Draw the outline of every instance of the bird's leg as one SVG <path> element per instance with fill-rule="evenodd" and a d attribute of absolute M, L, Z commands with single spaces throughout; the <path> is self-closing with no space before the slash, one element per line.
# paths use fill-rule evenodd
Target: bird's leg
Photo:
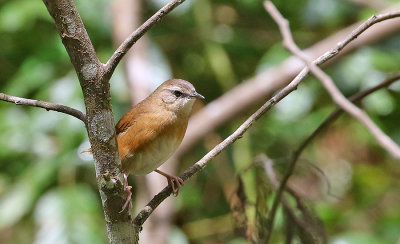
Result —
<path fill-rule="evenodd" d="M 132 201 L 131 196 L 132 198 L 132 191 L 131 193 L 132 186 L 129 186 L 128 183 L 128 175 L 124 173 L 124 179 L 123 181 L 124 189 L 127 194 L 127 198 L 123 206 L 122 205 L 122 210 L 118 213 L 122 213 L 126 208 L 128 205 L 128 209 L 129 211 L 132 207 Z"/>
<path fill-rule="evenodd" d="M 157 169 L 154 171 L 162 175 L 167 178 L 169 186 L 170 184 L 171 186 L 173 191 L 173 195 L 176 196 L 178 195 L 180 187 L 184 185 L 184 181 L 180 178 L 175 176 L 173 176 L 169 174 L 164 172 Z M 177 188 L 176 189 L 174 183 L 175 182 L 177 186 Z"/>

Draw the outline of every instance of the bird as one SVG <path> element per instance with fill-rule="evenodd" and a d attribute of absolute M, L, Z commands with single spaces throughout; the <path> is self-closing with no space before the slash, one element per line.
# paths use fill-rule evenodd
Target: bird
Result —
<path fill-rule="evenodd" d="M 120 168 L 124 178 L 123 182 L 125 191 L 127 192 L 127 198 L 122 208 L 121 213 L 129 204 L 129 209 L 132 208 L 131 191 L 132 187 L 128 185 L 127 179 L 129 174 L 138 175 L 144 175 L 154 171 L 165 177 L 172 188 L 174 196 L 177 196 L 180 188 L 184 183 L 181 178 L 171 175 L 158 169 L 176 150 L 181 143 L 184 137 L 193 105 L 196 99 L 204 99 L 204 96 L 195 91 L 195 87 L 188 81 L 181 79 L 169 79 L 161 84 L 155 91 L 142 101 L 130 109 L 119 121 L 116 125 L 116 135 L 121 164 Z"/>

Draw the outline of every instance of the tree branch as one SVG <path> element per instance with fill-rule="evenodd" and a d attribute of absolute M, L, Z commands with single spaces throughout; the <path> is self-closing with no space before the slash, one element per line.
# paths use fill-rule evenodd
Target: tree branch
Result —
<path fill-rule="evenodd" d="M 201 110 L 193 115 L 190 120 L 186 134 L 181 145 L 172 158 L 179 158 L 187 152 L 198 141 L 216 128 L 224 124 L 256 104 L 258 104 L 266 98 L 271 96 L 277 90 L 285 86 L 303 69 L 304 65 L 298 58 L 291 56 L 278 65 L 271 68 L 258 74 L 254 77 L 242 82 L 231 90 L 208 104 Z M 328 65 L 337 61 L 346 54 L 364 46 L 368 45 L 400 30 L 400 21 L 393 19 L 382 22 L 377 26 L 373 26 L 365 32 L 362 30 L 357 33 L 357 38 L 350 43 L 342 50 L 332 50 L 331 56 L 319 56 L 346 39 L 352 32 L 364 23 L 362 22 L 356 23 L 336 32 L 308 48 L 305 51 L 309 57 L 318 61 L 317 65 Z M 398 12 L 400 5 L 395 5 L 377 16 L 378 20 L 387 12 Z"/>
<path fill-rule="evenodd" d="M 179 5 L 186 0 L 172 0 L 167 4 L 159 10 L 151 17 L 148 19 L 125 40 L 118 48 L 107 62 L 105 65 L 105 69 L 104 76 L 109 79 L 117 66 L 123 57 L 136 42 L 138 40 L 156 23 L 160 21 L 170 12 Z"/>
<path fill-rule="evenodd" d="M 377 85 L 360 92 L 350 97 L 349 100 L 354 103 L 358 103 L 359 102 L 367 96 L 383 88 L 387 88 L 389 86 L 393 83 L 400 79 L 400 72 L 399 72 L 390 76 L 383 81 Z M 295 153 L 300 155 L 306 146 L 324 129 L 330 124 L 336 120 L 344 111 L 340 108 L 338 108 L 332 112 L 319 126 L 310 136 L 306 138 L 296 151 L 297 152 Z"/>
<path fill-rule="evenodd" d="M 290 205 L 288 200 L 283 196 L 282 196 L 281 200 L 285 210 L 289 210 L 289 214 L 291 215 L 291 219 L 301 228 L 306 231 L 306 234 L 312 237 L 313 243 L 327 243 L 327 238 L 325 229 L 323 225 L 319 220 L 312 217 L 306 207 L 302 200 L 295 191 L 288 187 L 287 186 L 286 190 L 295 200 L 298 208 L 304 216 L 302 217 L 309 216 L 308 221 L 304 221 L 304 219 L 297 217 L 297 216 Z M 260 154 L 257 158 L 263 166 L 265 170 L 267 176 L 275 189 L 279 189 L 280 185 L 273 168 L 273 161 L 264 154 Z M 262 241 L 268 243 L 269 239 L 270 232 L 269 225 L 267 225 L 267 228 L 263 231 L 266 235 Z"/>
<path fill-rule="evenodd" d="M 308 58 L 294 43 L 289 27 L 288 21 L 283 18 L 271 1 L 265 1 L 264 6 L 278 24 L 282 34 L 285 47 L 305 62 L 311 71 L 324 85 L 335 102 L 344 110 L 358 119 L 368 128 L 375 137 L 378 142 L 396 158 L 400 158 L 400 150 L 396 144 L 376 126 L 368 116 L 357 107 L 346 99 L 336 87 L 330 77 L 326 75 L 323 71 L 312 62 L 308 60 Z M 270 222 L 267 241 L 269 241 L 272 231 L 275 214 L 288 180 L 290 176 L 293 172 L 298 158 L 303 149 L 305 148 L 306 144 L 302 144 L 299 149 L 294 155 L 294 158 L 277 191 L 269 216 Z M 357 34 L 365 30 L 374 24 L 379 22 L 378 20 L 382 21 L 389 18 L 400 17 L 400 12 L 396 13 L 390 13 L 382 15 L 377 20 L 377 16 L 373 16 L 354 31 L 352 33 L 345 41 L 339 43 L 336 50 L 338 51 L 342 50 L 345 46 L 357 37 Z M 312 140 L 308 138 L 305 143 L 307 143 Z M 314 132 L 311 136 L 315 136 Z"/>
<path fill-rule="evenodd" d="M 184 172 L 180 177 L 185 181 L 193 175 L 202 169 L 216 156 L 223 150 L 227 147 L 233 143 L 243 135 L 261 116 L 292 91 L 296 89 L 298 84 L 301 80 L 295 80 L 295 82 L 292 82 L 273 97 L 269 100 L 262 106 L 253 114 L 233 133 L 207 153 L 204 157 L 197 162 L 186 170 Z M 134 225 L 141 226 L 160 203 L 171 194 L 172 190 L 170 186 L 167 186 L 152 199 L 137 215 L 134 220 Z"/>
<path fill-rule="evenodd" d="M 344 112 L 341 108 L 337 108 L 306 138 L 300 145 L 297 150 L 293 154 L 292 159 L 288 165 L 288 169 L 284 175 L 282 180 L 277 190 L 268 218 L 270 220 L 270 224 L 271 225 L 267 226 L 269 235 L 271 235 L 273 227 L 273 223 L 276 213 L 278 207 L 283 193 L 286 189 L 286 185 L 291 175 L 292 175 L 297 164 L 298 159 L 308 144 L 321 132 L 329 125 L 339 118 L 342 113 Z M 348 99 L 354 103 L 357 103 L 367 96 L 383 88 L 387 87 L 396 81 L 400 79 L 400 72 L 389 77 L 379 84 L 375 86 L 360 92 L 356 94 Z"/>
<path fill-rule="evenodd" d="M 367 114 L 349 101 L 348 101 L 335 85 L 332 79 L 307 57 L 296 45 L 291 34 L 288 21 L 284 18 L 270 1 L 265 1 L 264 5 L 266 9 L 271 15 L 278 25 L 282 34 L 284 46 L 291 52 L 302 60 L 316 77 L 320 80 L 336 104 L 338 105 L 348 113 L 361 122 L 371 133 L 382 147 L 386 149 L 395 158 L 400 160 L 400 147 L 388 136 L 371 120 Z M 354 31 L 354 33 L 360 30 L 369 28 L 375 21 L 377 17 L 373 16 L 362 25 Z M 352 35 L 344 42 L 338 44 L 338 51 L 344 48 L 345 45 L 355 39 L 356 35 Z M 381 17 L 381 21 L 386 19 L 400 16 L 400 10 L 398 15 L 391 13 L 386 14 Z"/>
<path fill-rule="evenodd" d="M 42 108 L 47 110 L 48 111 L 50 110 L 70 115 L 77 118 L 86 124 L 86 118 L 85 114 L 78 110 L 67 106 L 39 100 L 35 100 L 8 95 L 3 93 L 0 93 L 0 100 L 2 100 L 8 102 L 14 103 L 17 105 L 21 105 L 32 106 Z"/>
<path fill-rule="evenodd" d="M 309 72 L 308 68 L 303 68 L 299 74 L 285 87 L 270 99 L 252 115 L 232 134 L 206 154 L 203 158 L 187 169 L 184 172 L 180 177 L 184 180 L 186 180 L 206 166 L 208 162 L 212 159 L 228 146 L 230 145 L 242 136 L 252 124 L 273 106 L 286 96 L 296 89 L 299 83 L 306 77 Z M 167 186 L 150 200 L 148 204 L 139 211 L 134 220 L 135 228 L 139 229 L 159 204 L 171 194 L 172 190 L 170 186 Z M 343 48 L 367 29 L 371 26 L 388 18 L 385 13 L 382 15 L 377 15 L 373 22 L 367 28 L 359 28 L 342 42 L 343 46 L 340 50 L 336 48 L 326 53 L 315 60 L 314 63 L 319 65 L 331 59 L 342 51 Z M 400 15 L 400 11 L 392 12 L 392 18 L 399 17 Z"/>
<path fill-rule="evenodd" d="M 104 76 L 104 66 L 98 59 L 96 53 L 80 16 L 73 1 L 74 0 L 42 0 L 46 6 L 48 11 L 53 18 L 59 34 L 77 74 L 83 93 L 86 110 L 86 116 L 87 120 L 86 127 L 94 158 L 94 162 L 96 173 L 97 184 L 102 202 L 109 241 L 111 244 L 128 243 L 137 243 L 139 237 L 139 233 L 132 225 L 132 219 L 128 211 L 119 212 L 126 199 L 126 193 L 121 182 L 122 175 L 119 169 L 120 159 L 117 148 L 115 132 L 115 126 L 111 103 L 109 77 Z"/>

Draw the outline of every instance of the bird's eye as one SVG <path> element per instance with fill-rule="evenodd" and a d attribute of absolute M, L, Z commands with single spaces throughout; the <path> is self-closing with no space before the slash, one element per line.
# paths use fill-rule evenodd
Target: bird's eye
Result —
<path fill-rule="evenodd" d="M 184 94 L 182 92 L 178 90 L 174 90 L 173 93 L 176 97 L 180 97 Z"/>

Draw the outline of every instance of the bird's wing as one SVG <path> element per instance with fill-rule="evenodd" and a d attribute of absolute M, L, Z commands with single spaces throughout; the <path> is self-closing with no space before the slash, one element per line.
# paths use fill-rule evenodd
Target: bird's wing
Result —
<path fill-rule="evenodd" d="M 126 157 L 132 153 L 139 153 L 146 149 L 160 136 L 168 133 L 169 130 L 166 130 L 166 127 L 171 127 L 169 116 L 161 116 L 161 114 L 155 113 L 140 113 L 134 120 L 133 122 L 125 122 L 127 123 L 120 122 L 117 130 L 120 131 L 117 138 L 119 152 L 122 159 Z"/>
<path fill-rule="evenodd" d="M 133 125 L 135 121 L 127 120 L 123 121 L 119 121 L 116 126 L 116 133 L 117 135 L 122 133 L 126 131 L 129 127 Z"/>
<path fill-rule="evenodd" d="M 116 126 L 116 134 L 118 135 L 128 130 L 131 126 L 135 124 L 137 120 L 140 116 L 142 114 L 139 108 L 134 107 L 122 117 L 119 121 Z"/>

